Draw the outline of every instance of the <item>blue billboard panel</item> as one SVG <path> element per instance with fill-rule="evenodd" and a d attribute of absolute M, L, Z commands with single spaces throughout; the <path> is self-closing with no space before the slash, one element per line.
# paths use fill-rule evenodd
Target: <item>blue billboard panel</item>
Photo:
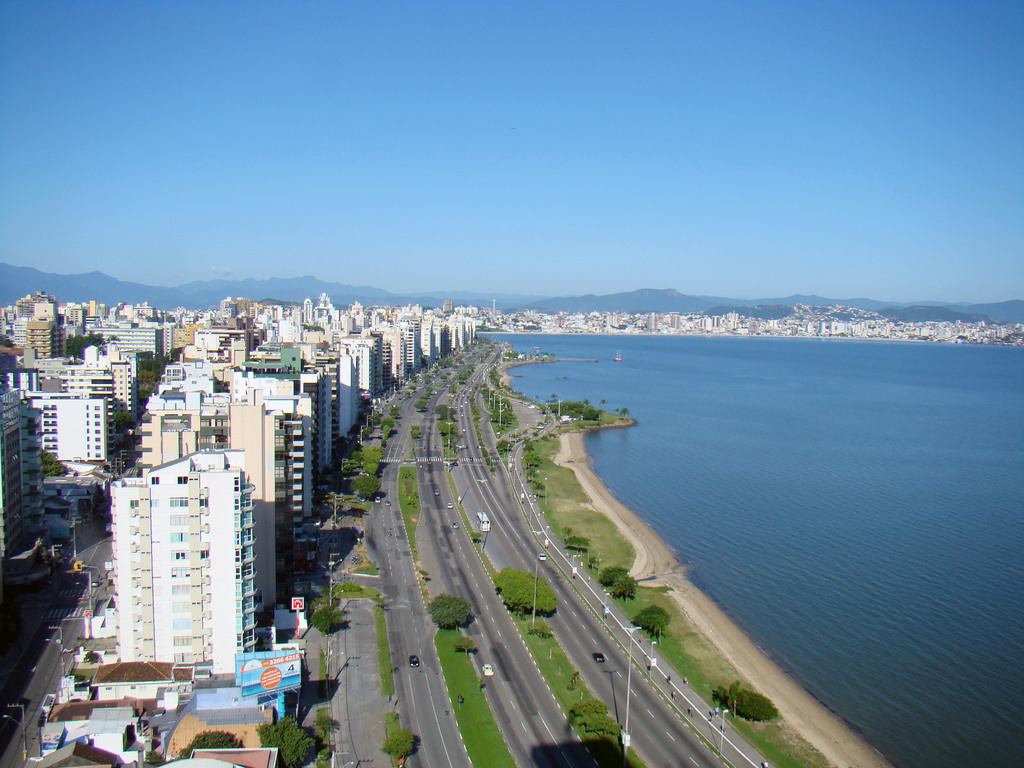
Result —
<path fill-rule="evenodd" d="M 236 684 L 242 688 L 242 696 L 248 697 L 280 692 L 299 688 L 301 684 L 301 653 L 293 651 L 267 651 L 241 654 L 236 654 Z"/>

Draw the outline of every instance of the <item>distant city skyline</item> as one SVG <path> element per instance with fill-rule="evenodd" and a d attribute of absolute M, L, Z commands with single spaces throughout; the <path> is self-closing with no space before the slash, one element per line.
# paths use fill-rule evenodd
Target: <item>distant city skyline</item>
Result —
<path fill-rule="evenodd" d="M 587 3 L 298 5 L 275 3 L 74 4 L 43 2 L 0 5 L 0 261 L 64 275 L 98 270 L 123 280 L 167 287 L 221 276 L 234 279 L 302 276 L 408 294 L 463 292 L 560 296 L 671 288 L 690 295 L 754 298 L 800 294 L 900 302 L 997 302 L 1024 297 L 1024 10 L 1020 3 L 638 3 L 595 6 Z"/>

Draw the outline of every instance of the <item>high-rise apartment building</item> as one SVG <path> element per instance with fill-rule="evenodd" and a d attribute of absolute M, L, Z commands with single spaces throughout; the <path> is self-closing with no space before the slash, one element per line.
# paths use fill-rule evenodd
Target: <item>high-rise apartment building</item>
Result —
<path fill-rule="evenodd" d="M 140 477 L 125 478 L 112 484 L 113 548 L 114 581 L 119 599 L 118 651 L 122 661 L 168 661 L 180 663 L 210 663 L 214 673 L 233 673 L 235 654 L 255 649 L 257 566 L 253 489 L 242 466 L 245 455 L 240 450 L 193 454 L 143 471 Z"/>

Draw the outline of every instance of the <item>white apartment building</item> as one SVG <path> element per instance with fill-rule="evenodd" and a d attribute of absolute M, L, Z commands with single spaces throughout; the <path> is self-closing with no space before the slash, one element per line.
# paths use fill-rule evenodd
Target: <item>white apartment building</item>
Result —
<path fill-rule="evenodd" d="M 166 661 L 178 663 L 211 663 L 214 674 L 234 672 L 234 654 L 255 649 L 256 576 L 255 525 L 251 487 L 243 467 L 244 452 L 238 451 L 196 453 L 144 471 L 140 478 L 125 478 L 112 484 L 113 550 L 114 579 L 119 601 L 118 651 L 121 661 Z"/>
<path fill-rule="evenodd" d="M 166 355 L 170 353 L 171 332 L 168 328 L 165 335 L 165 325 L 153 323 L 107 322 L 90 317 L 85 321 L 85 330 L 87 334 L 101 334 L 107 342 L 115 342 L 119 349 L 125 352 L 148 353 L 155 355 Z"/>
<path fill-rule="evenodd" d="M 83 352 L 83 363 L 66 365 L 59 372 L 63 391 L 84 397 L 105 397 L 110 403 L 109 413 L 126 412 L 134 419 L 138 411 L 137 378 L 137 362 L 135 353 L 123 353 L 112 343 L 104 355 L 97 347 L 89 346 Z"/>
<path fill-rule="evenodd" d="M 106 461 L 108 448 L 108 401 L 104 396 L 91 397 L 65 392 L 35 392 L 27 392 L 27 397 L 32 406 L 41 412 L 40 425 L 41 447 L 56 456 L 60 461 Z"/>

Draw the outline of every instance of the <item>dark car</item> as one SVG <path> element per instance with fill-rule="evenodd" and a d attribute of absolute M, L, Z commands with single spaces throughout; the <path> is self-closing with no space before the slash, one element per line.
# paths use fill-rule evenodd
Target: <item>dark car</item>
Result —
<path fill-rule="evenodd" d="M 605 655 L 601 652 L 594 652 L 592 655 L 595 662 L 598 663 L 605 663 Z"/>
<path fill-rule="evenodd" d="M 414 668 L 419 667 L 420 663 L 419 659 L 417 655 L 409 655 L 409 666 Z"/>

